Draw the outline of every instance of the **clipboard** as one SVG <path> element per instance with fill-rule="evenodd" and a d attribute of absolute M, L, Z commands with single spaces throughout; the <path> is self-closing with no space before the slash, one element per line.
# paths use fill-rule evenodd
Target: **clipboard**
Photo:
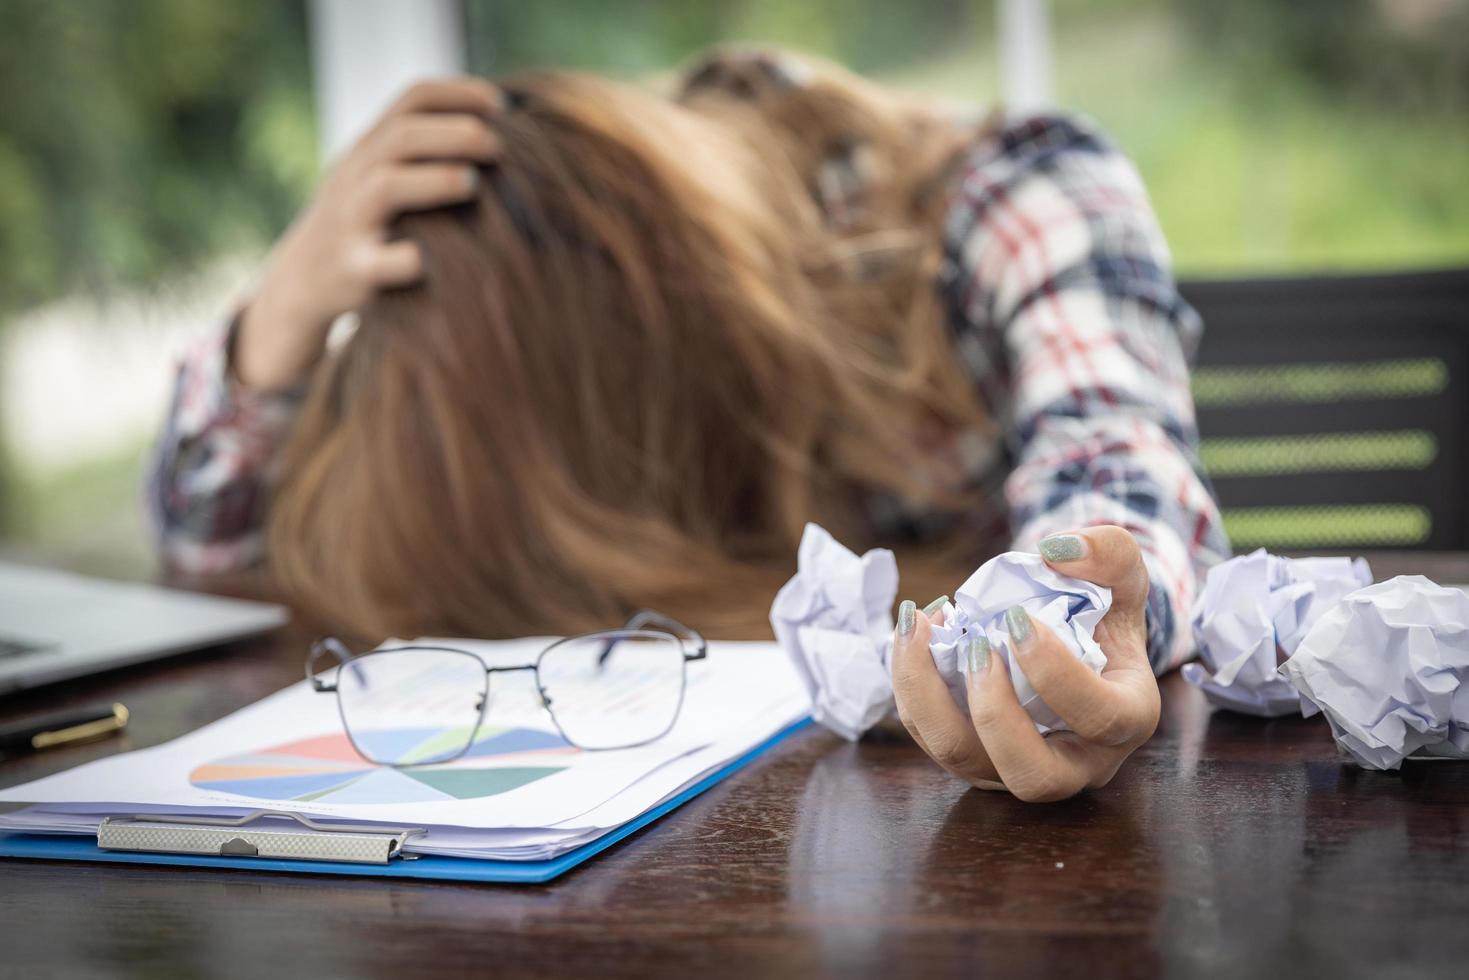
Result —
<path fill-rule="evenodd" d="M 0 857 L 130 864 L 148 864 L 243 870 L 479 882 L 535 884 L 549 882 L 667 814 L 743 768 L 777 744 L 813 723 L 804 717 L 675 796 L 589 842 L 552 859 L 525 861 L 487 860 L 424 855 L 408 860 L 395 856 L 383 863 L 346 860 L 307 860 L 226 854 L 182 853 L 102 849 L 92 836 L 0 832 Z M 372 836 L 360 830 L 342 836 L 362 837 L 377 836 L 385 843 L 396 835 L 399 849 L 412 828 L 387 828 Z M 212 833 L 231 822 L 218 822 L 207 826 Z M 148 816 L 147 823 L 164 823 L 163 817 Z M 240 825 L 252 822 L 248 817 Z"/>

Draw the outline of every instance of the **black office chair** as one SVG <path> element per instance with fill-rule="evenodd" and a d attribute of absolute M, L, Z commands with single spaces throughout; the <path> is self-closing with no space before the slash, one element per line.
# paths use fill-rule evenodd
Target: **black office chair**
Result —
<path fill-rule="evenodd" d="M 1182 283 L 1182 292 L 1204 317 L 1205 332 L 1194 380 L 1204 461 L 1218 492 L 1235 549 L 1315 550 L 1393 548 L 1469 550 L 1469 446 L 1469 271 L 1465 270 L 1371 276 Z"/>

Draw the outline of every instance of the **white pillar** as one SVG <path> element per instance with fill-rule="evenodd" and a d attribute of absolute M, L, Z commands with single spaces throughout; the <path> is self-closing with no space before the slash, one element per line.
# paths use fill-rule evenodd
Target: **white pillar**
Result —
<path fill-rule="evenodd" d="M 314 82 L 323 162 L 328 162 L 355 140 L 401 91 L 418 79 L 464 71 L 466 57 L 462 0 L 310 0 L 309 15 Z"/>
<path fill-rule="evenodd" d="M 1053 53 L 1048 0 L 998 0 L 998 31 L 1001 66 L 1001 98 L 1009 111 L 1027 112 L 1049 108 L 1053 103 Z"/>

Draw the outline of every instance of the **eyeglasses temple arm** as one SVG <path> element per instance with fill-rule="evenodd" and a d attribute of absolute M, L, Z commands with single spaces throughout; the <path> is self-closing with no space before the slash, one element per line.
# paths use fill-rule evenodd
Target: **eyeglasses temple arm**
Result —
<path fill-rule="evenodd" d="M 325 637 L 313 643 L 305 663 L 305 675 L 315 692 L 323 693 L 336 691 L 336 683 L 322 680 L 318 675 L 317 662 L 327 653 L 336 657 L 339 666 L 345 665 L 353 659 L 352 653 L 340 641 L 333 637 Z"/>
<path fill-rule="evenodd" d="M 649 626 L 654 626 L 674 636 L 684 647 L 684 659 L 688 661 L 701 660 L 707 657 L 708 647 L 707 642 L 698 632 L 674 619 L 652 610 L 640 610 L 632 615 L 624 625 L 623 629 L 637 629 Z M 598 667 L 603 666 L 615 647 L 616 640 L 608 640 L 598 657 Z"/>
<path fill-rule="evenodd" d="M 701 660 L 707 657 L 708 645 L 703 636 L 695 630 L 672 618 L 652 610 L 641 610 L 633 615 L 628 621 L 625 627 L 631 629 L 652 625 L 671 633 L 677 637 L 686 645 L 685 656 L 685 660 Z"/>

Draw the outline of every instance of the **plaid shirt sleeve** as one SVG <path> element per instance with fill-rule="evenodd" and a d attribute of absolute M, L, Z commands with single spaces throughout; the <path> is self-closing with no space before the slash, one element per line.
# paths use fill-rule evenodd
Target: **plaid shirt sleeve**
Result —
<path fill-rule="evenodd" d="M 185 353 L 179 366 L 166 427 L 151 465 L 148 494 L 161 551 L 169 565 L 194 573 L 218 573 L 244 568 L 261 558 L 266 497 L 280 451 L 296 415 L 303 391 L 300 387 L 269 391 L 247 389 L 233 380 L 228 364 L 233 325 L 209 335 Z"/>
<path fill-rule="evenodd" d="M 945 288 L 960 351 L 992 415 L 1003 425 L 1011 470 L 1004 487 L 1015 548 L 1030 550 L 1047 534 L 1098 524 L 1117 524 L 1129 530 L 1141 545 L 1151 584 L 1147 608 L 1149 657 L 1156 673 L 1164 673 L 1192 655 L 1188 614 L 1205 570 L 1229 554 L 1218 509 L 1200 464 L 1188 362 L 1202 328 L 1198 317 L 1177 293 L 1167 248 L 1138 174 L 1129 161 L 1086 123 L 1064 116 L 1039 116 L 1012 121 L 978 147 L 962 168 L 946 231 Z"/>

